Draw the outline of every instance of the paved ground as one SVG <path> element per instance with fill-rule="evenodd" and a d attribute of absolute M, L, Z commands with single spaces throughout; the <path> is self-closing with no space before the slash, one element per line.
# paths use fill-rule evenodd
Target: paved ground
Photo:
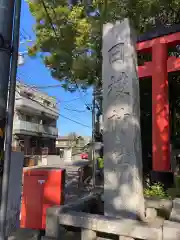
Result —
<path fill-rule="evenodd" d="M 12 235 L 14 236 L 9 237 L 8 240 L 38 240 L 37 235 L 38 237 L 38 232 L 34 230 L 22 229 L 18 230 L 15 234 Z"/>
<path fill-rule="evenodd" d="M 78 179 L 79 181 L 78 169 L 86 163 L 82 162 L 78 162 L 72 166 L 66 166 L 66 175 L 67 173 L 66 180 L 66 189 L 65 193 L 66 193 L 65 199 L 66 203 L 68 203 L 76 201 L 76 199 L 81 197 L 86 194 L 90 190 L 86 189 L 78 188 Z"/>
<path fill-rule="evenodd" d="M 8 238 L 8 240 L 40 240 L 40 238 L 38 238 L 38 231 L 35 231 L 26 229 L 24 230 L 25 229 L 21 229 L 11 237 Z M 62 240 L 80 240 L 81 238 L 80 233 L 68 232 L 65 236 L 64 235 Z"/>

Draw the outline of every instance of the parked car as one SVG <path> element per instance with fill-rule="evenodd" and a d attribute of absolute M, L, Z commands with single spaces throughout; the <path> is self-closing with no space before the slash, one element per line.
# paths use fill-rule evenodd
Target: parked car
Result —
<path fill-rule="evenodd" d="M 82 153 L 81 155 L 81 159 L 88 159 L 88 154 L 86 153 Z"/>

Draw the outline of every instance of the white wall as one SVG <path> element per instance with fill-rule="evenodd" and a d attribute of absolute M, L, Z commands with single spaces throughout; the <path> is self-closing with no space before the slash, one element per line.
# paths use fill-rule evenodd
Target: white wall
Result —
<path fill-rule="evenodd" d="M 64 161 L 62 158 L 61 159 L 59 155 L 48 155 L 47 158 L 47 165 L 62 165 Z"/>

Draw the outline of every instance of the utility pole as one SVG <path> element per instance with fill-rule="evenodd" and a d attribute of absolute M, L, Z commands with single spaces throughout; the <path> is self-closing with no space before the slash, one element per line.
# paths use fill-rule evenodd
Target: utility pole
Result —
<path fill-rule="evenodd" d="M 0 0 L 0 164 L 2 189 L 1 193 L 0 226 L 0 240 L 6 240 L 6 212 L 7 208 L 8 190 L 9 175 L 10 163 L 10 159 L 4 165 L 4 143 L 5 139 L 6 117 L 7 103 L 8 89 L 10 69 L 10 63 L 12 54 L 16 49 L 14 51 L 12 44 L 12 31 L 15 30 L 15 23 L 13 27 L 15 0 Z M 11 68 L 11 80 L 14 73 L 16 67 L 12 59 Z M 7 151 L 9 151 L 11 155 L 11 147 L 8 147 Z M 8 160 L 8 154 L 6 154 L 6 160 Z M 14 22 L 18 20 L 16 18 Z M 9 134 L 11 132 L 8 130 Z M 12 98 L 12 95 L 9 97 Z M 18 0 L 16 0 L 17 4 Z M 7 145 L 7 138 L 6 143 Z M 7 128 L 6 131 L 7 134 Z"/>
<path fill-rule="evenodd" d="M 1 174 L 3 171 L 3 167 L 4 145 L 5 132 L 6 116 L 6 110 L 7 102 L 8 88 L 9 76 L 10 66 L 10 62 L 12 50 L 11 42 L 12 40 L 13 15 L 14 13 L 14 0 L 0 0 L 0 168 Z"/>
<path fill-rule="evenodd" d="M 96 101 L 98 106 L 98 110 L 96 116 L 97 126 L 96 131 L 97 129 L 97 137 L 96 141 L 98 142 L 102 142 L 101 130 L 103 129 L 101 129 L 102 125 L 101 127 L 102 121 L 101 123 L 102 111 L 102 87 L 98 86 L 96 90 Z"/>
<path fill-rule="evenodd" d="M 92 108 L 92 157 L 93 173 L 93 187 L 95 187 L 96 183 L 96 166 L 95 151 L 95 144 L 96 138 L 95 140 L 96 128 L 95 124 L 96 112 L 96 103 L 95 94 L 96 88 L 94 85 L 93 93 Z"/>
<path fill-rule="evenodd" d="M 12 51 L 12 45 L 11 47 L 12 37 L 13 18 L 14 10 L 14 5 L 15 1 L 13 0 L 0 0 L 0 168 L 1 174 L 2 176 L 3 169 L 4 147 L 5 132 L 6 118 L 7 97 L 8 93 L 9 74 L 10 68 L 10 62 Z"/>

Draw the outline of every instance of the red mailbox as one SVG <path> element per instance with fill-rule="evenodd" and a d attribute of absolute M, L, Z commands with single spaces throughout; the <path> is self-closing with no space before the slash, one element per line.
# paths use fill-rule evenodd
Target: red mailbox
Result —
<path fill-rule="evenodd" d="M 38 229 L 42 230 L 45 229 L 46 223 L 46 212 L 47 208 L 57 205 L 64 205 L 64 198 L 65 176 L 65 170 L 57 168 L 46 168 L 29 168 L 24 170 L 24 175 L 23 192 L 22 196 L 21 219 L 21 228 Z"/>

